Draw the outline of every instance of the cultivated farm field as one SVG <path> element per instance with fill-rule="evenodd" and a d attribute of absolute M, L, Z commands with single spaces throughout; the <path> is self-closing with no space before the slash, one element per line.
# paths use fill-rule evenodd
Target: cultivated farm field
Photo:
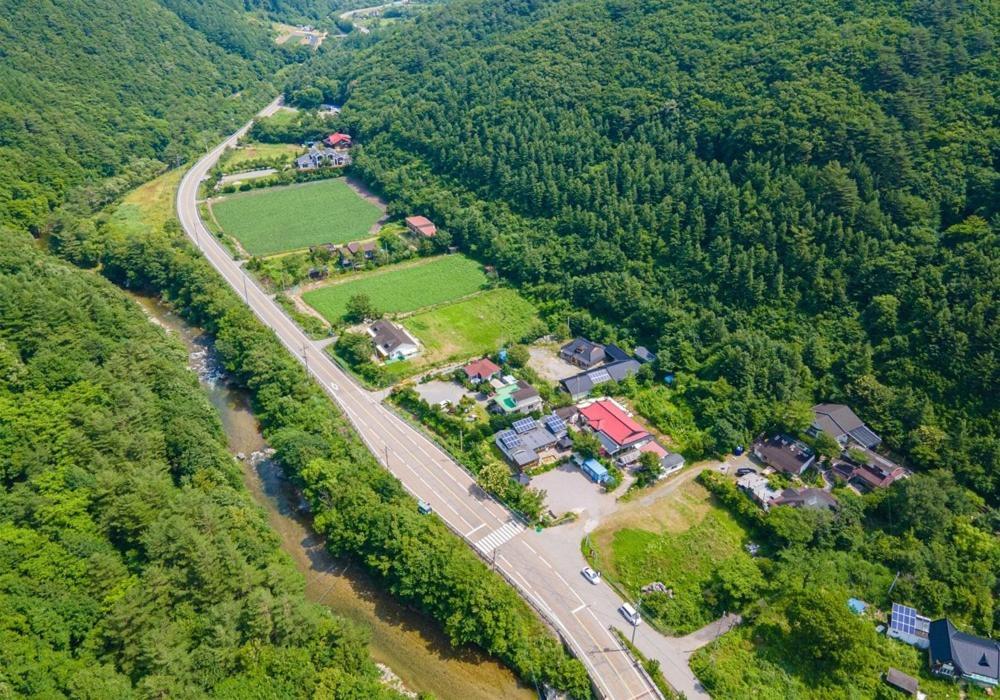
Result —
<path fill-rule="evenodd" d="M 423 366 L 467 359 L 472 356 L 495 351 L 502 346 L 517 342 L 539 330 L 540 321 L 534 306 L 512 289 L 503 288 L 490 291 L 471 298 L 416 314 L 403 319 L 402 323 L 424 346 L 424 353 L 419 359 Z"/>
<path fill-rule="evenodd" d="M 305 293 L 302 299 L 334 324 L 342 320 L 348 300 L 357 293 L 367 295 L 378 309 L 386 313 L 402 313 L 454 300 L 482 289 L 487 279 L 478 263 L 461 255 L 448 255 L 411 264 L 385 268 Z"/>
<path fill-rule="evenodd" d="M 298 185 L 264 189 L 228 196 L 212 205 L 214 215 L 225 232 L 235 237 L 250 254 L 262 256 L 325 243 L 344 243 L 369 237 L 372 228 L 383 214 L 379 207 L 361 197 L 341 178 Z"/>

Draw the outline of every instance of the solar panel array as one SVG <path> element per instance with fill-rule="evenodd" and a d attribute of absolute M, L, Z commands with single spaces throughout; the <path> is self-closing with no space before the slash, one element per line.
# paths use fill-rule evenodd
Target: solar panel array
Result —
<path fill-rule="evenodd" d="M 897 603 L 893 603 L 890 627 L 897 631 L 909 634 L 915 634 L 917 631 L 916 623 L 917 613 L 915 609 L 907 606 L 901 605 Z"/>
<path fill-rule="evenodd" d="M 544 422 L 549 431 L 555 434 L 565 430 L 566 428 L 566 423 L 562 418 L 552 415 L 545 418 Z"/>
<path fill-rule="evenodd" d="M 596 385 L 610 381 L 612 378 L 606 369 L 599 369 L 592 372 L 588 375 L 592 383 Z"/>
<path fill-rule="evenodd" d="M 515 433 L 522 434 L 535 428 L 536 424 L 535 420 L 531 418 L 526 418 L 515 421 L 512 425 Z"/>
<path fill-rule="evenodd" d="M 517 434 L 511 431 L 506 431 L 500 435 L 499 438 L 502 446 L 508 451 L 523 444 L 523 442 Z"/>

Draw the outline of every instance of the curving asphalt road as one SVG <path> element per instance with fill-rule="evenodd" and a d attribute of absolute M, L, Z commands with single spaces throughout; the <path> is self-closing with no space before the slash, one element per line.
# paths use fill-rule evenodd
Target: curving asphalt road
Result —
<path fill-rule="evenodd" d="M 438 515 L 488 562 L 492 564 L 556 630 L 586 667 L 601 695 L 616 700 L 661 697 L 646 675 L 637 668 L 610 631 L 611 624 L 630 634 L 632 630 L 616 612 L 622 601 L 607 585 L 590 585 L 578 573 L 585 563 L 578 547 L 568 547 L 556 532 L 527 529 L 507 509 L 480 490 L 474 479 L 438 446 L 383 405 L 376 394 L 361 388 L 324 353 L 319 344 L 309 339 L 202 224 L 198 209 L 198 186 L 225 150 L 249 130 L 250 122 L 201 158 L 183 177 L 177 194 L 177 213 L 184 230 L 216 270 L 307 369 L 345 414 L 373 454 L 395 475 L 412 494 L 433 504 Z M 691 640 L 667 638 L 646 625 L 639 626 L 634 642 L 648 656 L 659 660 L 666 679 L 689 698 L 708 697 L 688 667 Z M 265 117 L 282 105 L 280 96 L 258 114 Z"/>

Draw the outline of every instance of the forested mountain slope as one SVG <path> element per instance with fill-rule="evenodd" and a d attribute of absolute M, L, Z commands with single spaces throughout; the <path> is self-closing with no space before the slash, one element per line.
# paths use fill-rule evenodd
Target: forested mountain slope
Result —
<path fill-rule="evenodd" d="M 106 281 L 40 253 L 29 236 L 0 229 L 0 511 L 0 695 L 14 697 L 126 698 L 131 697 L 313 697 L 398 697 L 381 686 L 362 634 L 326 609 L 304 602 L 301 580 L 268 527 L 265 516 L 243 489 L 240 473 L 226 449 L 220 421 L 185 365 L 186 351 L 146 319 L 139 308 Z"/>
<path fill-rule="evenodd" d="M 72 188 L 87 185 L 76 194 L 84 207 L 106 203 L 118 193 L 209 144 L 209 137 L 244 120 L 265 102 L 270 91 L 262 83 L 280 64 L 280 53 L 252 61 L 193 32 L 179 17 L 154 0 L 134 0 L 123 4 L 109 0 L 0 0 L 0 172 L 0 223 L 38 231 Z M 232 26 L 250 26 L 244 15 L 238 24 Z"/>
<path fill-rule="evenodd" d="M 462 244 L 547 300 L 554 318 L 601 339 L 654 343 L 662 370 L 678 372 L 677 400 L 692 407 L 707 434 L 706 450 L 727 450 L 777 422 L 801 401 L 845 399 L 918 467 L 945 466 L 995 504 L 1000 500 L 1000 247 L 997 234 L 1000 69 L 1000 8 L 989 0 L 844 3 L 822 0 L 794 4 L 740 0 L 507 0 L 497 3 L 466 0 L 420 18 L 404 31 L 387 33 L 358 53 L 331 51 L 297 74 L 288 93 L 313 85 L 344 107 L 343 118 L 365 145 L 356 167 L 404 208 L 418 209 L 441 220 Z"/>

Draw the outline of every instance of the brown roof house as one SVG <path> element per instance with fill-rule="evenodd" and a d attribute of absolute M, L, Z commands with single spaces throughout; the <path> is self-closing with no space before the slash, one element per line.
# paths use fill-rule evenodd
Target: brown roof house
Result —
<path fill-rule="evenodd" d="M 807 445 L 784 434 L 779 434 L 772 437 L 757 440 L 753 446 L 753 454 L 765 464 L 790 475 L 800 475 L 815 461 L 815 454 Z"/>
<path fill-rule="evenodd" d="M 436 227 L 430 220 L 423 216 L 413 216 L 405 218 L 405 224 L 411 233 L 417 236 L 427 238 L 433 238 L 437 231 Z"/>
<path fill-rule="evenodd" d="M 369 326 L 368 331 L 372 338 L 375 349 L 380 358 L 387 361 L 406 359 L 419 353 L 419 344 L 405 329 L 387 320 L 383 319 L 375 322 Z"/>

